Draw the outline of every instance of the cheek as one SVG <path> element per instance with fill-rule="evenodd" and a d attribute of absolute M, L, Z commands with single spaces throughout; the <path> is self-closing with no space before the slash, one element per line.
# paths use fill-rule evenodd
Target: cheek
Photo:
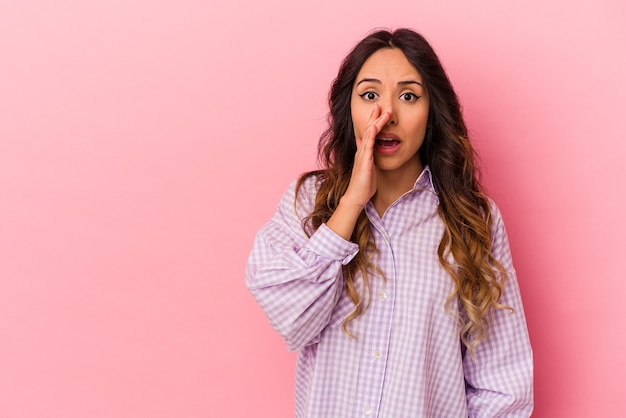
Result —
<path fill-rule="evenodd" d="M 360 127 L 358 111 L 353 107 L 351 107 L 351 119 L 353 130 L 356 138 L 360 136 L 361 129 Z"/>
<path fill-rule="evenodd" d="M 420 112 L 412 116 L 412 125 L 410 129 L 412 130 L 413 134 L 418 136 L 423 137 L 426 131 L 428 123 L 428 112 Z"/>
<path fill-rule="evenodd" d="M 369 114 L 367 114 L 367 110 L 361 107 L 357 106 L 352 106 L 351 110 L 352 116 L 352 120 L 355 136 L 358 138 L 362 138 L 364 132 L 369 118 Z"/>
<path fill-rule="evenodd" d="M 353 125 L 354 133 L 356 138 L 362 138 L 363 130 L 360 122 L 358 118 L 354 118 L 353 116 Z"/>

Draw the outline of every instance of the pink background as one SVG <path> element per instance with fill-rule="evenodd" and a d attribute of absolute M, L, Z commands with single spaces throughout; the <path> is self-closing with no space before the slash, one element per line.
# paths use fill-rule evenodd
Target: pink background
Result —
<path fill-rule="evenodd" d="M 502 2 L 434 1 L 247 1 L 236 2 L 117 0 L 1 0 L 0 5 L 0 417 L 292 417 L 294 360 L 244 287 L 244 267 L 255 231 L 270 217 L 286 184 L 303 170 L 314 168 L 316 140 L 324 126 L 326 93 L 340 61 L 354 43 L 375 26 L 411 27 L 426 34 L 438 52 L 463 101 L 465 115 L 485 165 L 484 182 L 504 213 L 517 266 L 536 362 L 536 417 L 625 417 L 626 335 L 624 258 L 626 223 L 624 120 L 626 116 L 626 7 L 622 0 Z"/>

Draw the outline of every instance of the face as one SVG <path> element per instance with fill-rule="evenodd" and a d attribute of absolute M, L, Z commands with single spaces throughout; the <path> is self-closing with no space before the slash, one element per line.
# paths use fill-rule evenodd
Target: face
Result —
<path fill-rule="evenodd" d="M 385 48 L 376 52 L 366 60 L 357 76 L 352 90 L 351 105 L 352 118 L 356 138 L 362 138 L 371 122 L 369 119 L 375 104 L 379 105 L 382 112 L 391 107 L 393 111 L 391 119 L 383 128 L 377 137 L 374 149 L 374 160 L 378 172 L 391 172 L 416 178 L 423 169 L 418 152 L 423 142 L 427 125 L 429 110 L 429 100 L 428 93 L 423 86 L 422 78 L 416 69 L 410 63 L 400 49 Z"/>

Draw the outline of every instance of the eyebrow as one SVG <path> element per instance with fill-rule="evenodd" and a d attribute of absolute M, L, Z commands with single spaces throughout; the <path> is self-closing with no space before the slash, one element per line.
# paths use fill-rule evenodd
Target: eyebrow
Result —
<path fill-rule="evenodd" d="M 380 80 L 372 78 L 364 78 L 358 82 L 356 86 L 360 85 L 362 83 L 366 82 L 370 82 L 379 84 L 383 84 Z M 416 84 L 423 87 L 422 83 L 419 82 L 415 80 L 408 80 L 404 81 L 401 81 L 396 84 L 404 86 L 405 85 Z"/>

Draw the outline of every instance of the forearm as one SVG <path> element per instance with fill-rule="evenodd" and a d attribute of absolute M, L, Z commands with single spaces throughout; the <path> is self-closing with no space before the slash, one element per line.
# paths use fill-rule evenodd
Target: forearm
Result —
<path fill-rule="evenodd" d="M 274 254 L 263 238 L 263 232 L 258 236 L 248 263 L 246 274 L 246 283 L 251 292 L 266 314 L 272 326 L 281 334 L 290 350 L 297 351 L 312 342 L 327 325 L 337 301 L 343 289 L 342 268 L 358 251 L 357 245 L 344 240 L 323 224 L 310 239 L 300 248 L 283 248 Z"/>
<path fill-rule="evenodd" d="M 327 222 L 327 226 L 346 241 L 349 241 L 351 237 L 359 216 L 363 209 L 363 206 L 358 204 L 353 203 L 350 199 L 344 196 L 335 210 L 333 214 Z"/>

